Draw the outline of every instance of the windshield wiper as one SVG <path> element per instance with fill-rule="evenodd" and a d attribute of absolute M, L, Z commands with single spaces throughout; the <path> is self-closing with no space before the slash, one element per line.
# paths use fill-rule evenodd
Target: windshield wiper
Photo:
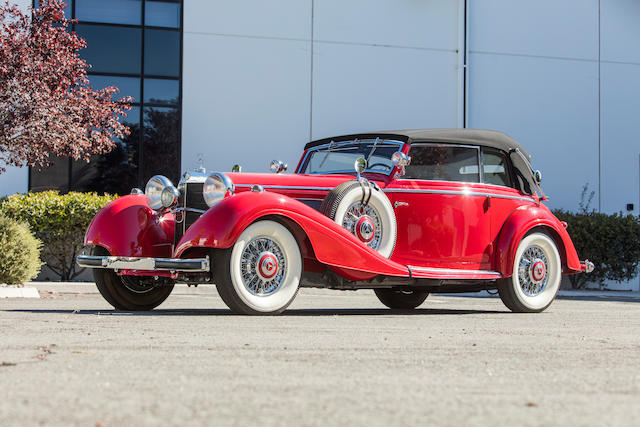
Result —
<path fill-rule="evenodd" d="M 378 143 L 379 143 L 380 139 L 381 138 L 377 137 L 369 154 L 366 159 L 367 165 L 368 165 L 371 158 L 374 153 Z"/>
<path fill-rule="evenodd" d="M 317 167 L 320 168 L 324 165 L 324 164 L 327 159 L 328 156 L 337 145 L 333 140 L 329 143 L 327 150 L 327 151 L 319 166 Z"/>

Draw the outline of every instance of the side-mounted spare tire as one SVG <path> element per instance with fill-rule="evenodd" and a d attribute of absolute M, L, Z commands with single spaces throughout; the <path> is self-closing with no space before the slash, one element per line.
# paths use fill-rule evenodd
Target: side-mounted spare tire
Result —
<path fill-rule="evenodd" d="M 364 243 L 386 257 L 390 257 L 395 247 L 397 234 L 396 217 L 391 203 L 385 194 L 377 187 L 365 181 L 357 181 L 351 180 L 338 185 L 326 196 L 321 205 L 320 212 L 351 232 Z"/>

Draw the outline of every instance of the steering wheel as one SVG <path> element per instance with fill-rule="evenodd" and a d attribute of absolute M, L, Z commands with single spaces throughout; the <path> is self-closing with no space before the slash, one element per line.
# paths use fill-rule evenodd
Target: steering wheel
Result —
<path fill-rule="evenodd" d="M 379 163 L 375 163 L 370 165 L 369 166 L 368 164 L 367 169 L 372 169 L 376 166 L 381 166 L 385 168 L 385 169 L 390 171 L 393 168 L 388 165 L 389 164 Z"/>

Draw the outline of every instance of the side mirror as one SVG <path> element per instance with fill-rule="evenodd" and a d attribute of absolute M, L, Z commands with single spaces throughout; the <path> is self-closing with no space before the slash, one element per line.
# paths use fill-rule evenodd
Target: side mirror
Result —
<path fill-rule="evenodd" d="M 407 155 L 399 151 L 398 151 L 393 154 L 391 158 L 392 162 L 398 169 L 397 176 L 403 176 L 405 173 L 405 166 L 410 165 L 411 158 Z"/>
<path fill-rule="evenodd" d="M 542 175 L 539 169 L 534 172 L 534 178 L 537 183 L 540 184 L 542 180 Z"/>
<path fill-rule="evenodd" d="M 233 172 L 241 173 L 242 167 L 238 164 L 234 164 L 231 170 Z"/>
<path fill-rule="evenodd" d="M 364 171 L 365 171 L 367 166 L 367 162 L 364 158 L 360 157 L 355 160 L 354 164 L 354 168 L 356 172 L 357 176 L 357 179 L 360 180 L 360 174 Z"/>
<path fill-rule="evenodd" d="M 276 173 L 276 174 L 287 170 L 288 165 L 278 160 L 272 160 L 270 164 L 270 168 L 272 172 Z"/>

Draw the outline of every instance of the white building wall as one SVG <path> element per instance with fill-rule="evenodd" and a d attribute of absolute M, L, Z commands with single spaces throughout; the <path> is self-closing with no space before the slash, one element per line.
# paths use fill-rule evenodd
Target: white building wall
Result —
<path fill-rule="evenodd" d="M 470 57 L 468 61 L 469 85 L 468 127 L 503 130 L 521 143 L 532 154 L 534 167 L 543 172 L 543 186 L 550 199 L 549 206 L 553 208 L 578 209 L 582 186 L 588 183 L 590 188 L 597 191 L 599 183 L 598 66 L 598 0 L 569 0 L 565 1 L 543 0 L 536 2 L 514 2 L 507 0 L 487 0 L 482 2 L 469 2 L 469 43 Z M 595 205 L 597 209 L 599 194 L 595 194 Z"/>
<path fill-rule="evenodd" d="M 0 197 L 16 193 L 28 192 L 28 168 L 7 167 L 5 172 L 0 174 Z M 31 6 L 31 0 L 11 0 L 11 2 L 21 7 L 21 9 L 26 10 Z"/>
<path fill-rule="evenodd" d="M 602 211 L 609 213 L 622 211 L 627 212 L 626 205 L 630 203 L 635 204 L 632 213 L 640 214 L 640 135 L 637 130 L 637 125 L 640 114 L 640 48 L 640 2 L 636 0 L 601 0 L 601 76 L 600 85 L 601 94 L 602 192 Z"/>
<path fill-rule="evenodd" d="M 183 105 L 182 169 L 194 167 L 200 153 L 209 169 L 228 170 L 237 162 L 247 171 L 267 171 L 269 161 L 277 157 L 294 168 L 305 144 L 308 140 L 341 133 L 396 128 L 456 127 L 461 92 L 457 83 L 458 3 L 447 0 L 423 2 L 393 0 L 344 2 L 332 0 L 286 0 L 266 3 L 257 0 L 236 2 L 187 0 L 184 7 Z"/>
<path fill-rule="evenodd" d="M 362 131 L 440 127 L 457 127 L 457 117 L 461 92 L 457 82 L 458 60 L 458 2 L 449 0 L 423 2 L 388 0 L 372 2 L 365 0 L 345 2 L 338 0 L 315 1 L 314 24 L 312 139 L 320 138 L 338 134 Z"/>

